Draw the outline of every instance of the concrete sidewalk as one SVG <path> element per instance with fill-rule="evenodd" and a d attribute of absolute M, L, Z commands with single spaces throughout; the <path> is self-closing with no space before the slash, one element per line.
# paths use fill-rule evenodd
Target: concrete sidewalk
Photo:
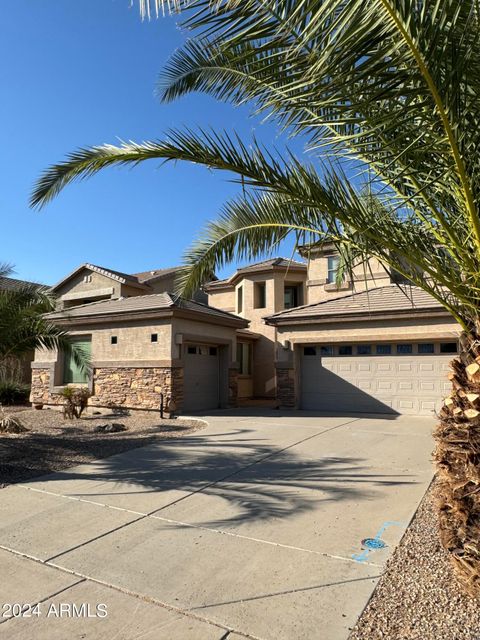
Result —
<path fill-rule="evenodd" d="M 425 418 L 327 417 L 302 412 L 284 414 L 259 410 L 251 416 L 247 410 L 220 412 L 207 417 L 209 427 L 177 440 L 168 440 L 1 490 L 0 552 L 4 579 L 0 584 L 1 602 L 41 603 L 35 616 L 0 620 L 0 637 L 61 640 L 68 638 L 131 640 L 138 638 L 185 640 L 256 638 L 264 640 L 345 639 L 371 594 L 387 560 L 404 531 L 430 481 L 431 420 Z M 371 552 L 362 550 L 361 539 L 378 536 L 386 543 L 385 548 Z M 107 616 L 99 615 L 96 605 L 106 604 Z M 55 616 L 61 602 L 65 605 L 62 617 Z"/>

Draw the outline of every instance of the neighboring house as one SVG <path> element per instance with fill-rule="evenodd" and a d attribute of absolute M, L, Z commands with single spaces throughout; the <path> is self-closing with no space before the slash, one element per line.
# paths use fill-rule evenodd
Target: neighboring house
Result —
<path fill-rule="evenodd" d="M 162 293 L 166 291 L 175 291 L 175 279 L 180 267 L 155 270 L 133 274 L 127 274 L 96 265 L 86 263 L 81 265 L 51 288 L 58 297 L 59 301 L 59 309 L 67 309 L 73 306 L 104 300 L 124 298 L 155 293 Z M 207 302 L 207 297 L 203 292 L 199 292 L 193 297 L 200 302 Z"/>
<path fill-rule="evenodd" d="M 3 367 L 0 371 L 0 376 L 10 379 L 14 378 L 23 383 L 30 384 L 31 378 L 31 363 L 34 358 L 34 351 L 25 353 L 20 359 L 9 359 L 8 366 Z M 20 290 L 25 287 L 31 287 L 40 288 L 46 286 L 41 284 L 9 277 L 0 277 L 0 291 L 11 291 Z"/>
<path fill-rule="evenodd" d="M 208 294 L 208 302 L 213 306 L 236 314 L 249 321 L 249 330 L 239 331 L 237 337 L 237 360 L 239 367 L 238 383 L 239 387 L 239 398 L 276 398 L 275 355 L 276 332 L 274 327 L 265 324 L 264 317 L 303 304 L 306 300 L 307 264 L 283 258 L 274 258 L 239 269 L 228 279 L 215 281 L 205 285 L 204 289 Z"/>

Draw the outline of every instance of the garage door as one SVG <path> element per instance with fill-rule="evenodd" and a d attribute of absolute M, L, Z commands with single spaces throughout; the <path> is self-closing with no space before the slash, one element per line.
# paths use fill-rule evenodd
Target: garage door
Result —
<path fill-rule="evenodd" d="M 186 350 L 184 361 L 184 390 L 183 411 L 200 411 L 210 409 L 214 409 L 219 407 L 219 361 L 218 348 L 213 346 L 188 344 Z"/>
<path fill-rule="evenodd" d="M 456 342 L 423 343 L 312 345 L 302 347 L 301 382 L 301 405 L 303 409 L 333 412 L 352 412 L 430 415 L 441 407 L 442 398 L 450 391 L 450 384 L 446 377 L 449 362 L 457 351 Z"/>

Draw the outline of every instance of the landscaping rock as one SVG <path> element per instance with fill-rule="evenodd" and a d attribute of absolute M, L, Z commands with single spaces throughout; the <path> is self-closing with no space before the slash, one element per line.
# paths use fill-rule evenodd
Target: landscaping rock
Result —
<path fill-rule="evenodd" d="M 99 425 L 95 428 L 95 432 L 104 433 L 112 433 L 126 431 L 127 427 L 123 424 L 119 423 L 107 423 L 109 424 Z"/>

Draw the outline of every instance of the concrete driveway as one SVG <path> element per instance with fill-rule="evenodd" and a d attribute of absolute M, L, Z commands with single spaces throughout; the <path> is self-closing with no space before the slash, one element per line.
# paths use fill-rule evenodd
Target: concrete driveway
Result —
<path fill-rule="evenodd" d="M 5 606 L 0 624 L 0 638 L 47 640 L 81 639 L 236 640 L 245 637 L 266 640 L 344 640 L 368 601 L 388 559 L 402 535 L 432 477 L 430 462 L 432 420 L 425 418 L 400 417 L 394 420 L 379 416 L 321 417 L 311 413 L 237 410 L 207 416 L 209 427 L 183 438 L 159 443 L 0 490 L 0 553 L 1 563 L 0 602 L 40 603 L 31 617 L 9 618 Z M 362 550 L 361 539 L 379 538 L 387 546 L 373 551 Z"/>

